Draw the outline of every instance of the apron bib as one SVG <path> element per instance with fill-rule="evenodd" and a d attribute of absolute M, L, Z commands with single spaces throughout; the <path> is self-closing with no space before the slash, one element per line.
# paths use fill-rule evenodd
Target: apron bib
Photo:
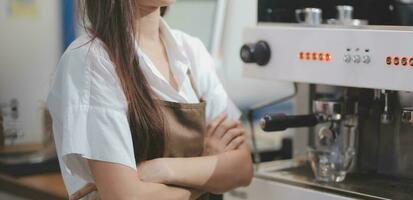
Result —
<path fill-rule="evenodd" d="M 201 99 L 191 74 L 188 72 L 188 76 L 191 82 L 192 87 L 200 100 L 200 103 L 189 104 L 185 103 L 179 103 L 162 101 L 161 104 L 165 119 L 168 124 L 169 132 L 166 142 L 166 151 L 163 157 L 197 157 L 202 156 L 204 140 L 204 135 L 206 132 L 206 124 L 205 113 L 206 103 Z M 210 195 L 205 194 L 198 199 L 201 200 L 208 200 Z"/>

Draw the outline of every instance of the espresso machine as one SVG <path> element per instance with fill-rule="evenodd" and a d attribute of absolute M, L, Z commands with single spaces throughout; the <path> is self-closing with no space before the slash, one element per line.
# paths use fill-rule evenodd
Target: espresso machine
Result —
<path fill-rule="evenodd" d="M 260 126 L 271 135 L 286 129 L 295 129 L 294 148 L 294 156 L 292 160 L 263 163 L 256 173 L 253 184 L 250 188 L 233 191 L 234 199 L 338 199 L 389 199 L 406 200 L 413 199 L 413 27 L 397 25 L 399 17 L 395 11 L 400 0 L 389 10 L 389 1 L 381 1 L 386 11 L 381 12 L 373 7 L 367 12 L 359 11 L 368 8 L 362 3 L 356 2 L 352 5 L 323 5 L 323 8 L 335 8 L 338 17 L 334 19 L 331 9 L 326 12 L 321 8 L 312 7 L 308 9 L 287 6 L 276 1 L 261 1 L 258 5 L 260 22 L 256 26 L 246 28 L 243 34 L 244 44 L 240 51 L 245 76 L 257 79 L 289 81 L 296 85 L 296 94 L 294 98 L 294 116 L 281 113 L 268 113 L 261 118 Z M 360 10 L 353 13 L 349 19 L 344 16 L 350 10 Z M 287 12 L 290 8 L 301 9 L 295 12 Z M 375 13 L 381 13 L 379 17 L 374 18 Z M 324 12 L 328 16 L 320 17 Z M 322 1 L 312 1 L 316 4 Z M 383 8 L 376 3 L 376 7 Z M 293 18 L 307 18 L 302 20 Z"/>

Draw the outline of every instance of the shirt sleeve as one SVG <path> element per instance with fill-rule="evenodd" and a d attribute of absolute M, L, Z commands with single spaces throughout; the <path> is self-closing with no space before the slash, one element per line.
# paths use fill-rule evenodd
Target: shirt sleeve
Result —
<path fill-rule="evenodd" d="M 136 169 L 136 165 L 133 150 L 132 138 L 127 115 L 126 101 L 113 67 L 106 54 L 101 52 L 97 52 L 90 48 L 82 47 L 77 49 L 66 52 L 63 56 L 56 71 L 54 81 L 48 97 L 48 106 L 53 119 L 53 127 L 58 154 L 63 163 L 62 169 L 73 175 L 78 176 L 88 182 L 93 182 L 87 159 L 93 160 L 109 162 L 124 165 Z"/>
<path fill-rule="evenodd" d="M 216 65 L 214 60 L 200 39 L 187 36 L 187 48 L 191 49 L 188 53 L 191 58 L 192 62 L 192 69 L 194 73 L 198 88 L 201 94 L 200 94 L 207 104 L 206 111 L 206 117 L 208 121 L 211 121 L 219 115 L 225 111 L 228 115 L 228 119 L 233 120 L 237 120 L 241 117 L 241 112 L 229 97 L 218 76 L 216 70 Z"/>

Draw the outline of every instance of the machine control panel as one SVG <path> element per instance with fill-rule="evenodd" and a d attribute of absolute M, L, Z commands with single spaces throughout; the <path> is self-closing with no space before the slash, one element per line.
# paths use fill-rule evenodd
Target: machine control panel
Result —
<path fill-rule="evenodd" d="M 271 55 L 267 63 L 258 67 L 257 63 L 245 62 L 244 75 L 252 78 L 282 80 L 288 81 L 354 87 L 403 91 L 413 91 L 413 28 L 403 27 L 375 27 L 371 26 L 359 27 L 344 27 L 323 25 L 316 27 L 301 25 L 291 25 L 272 23 L 266 23 L 244 30 L 244 40 L 245 44 L 263 41 L 267 44 Z"/>

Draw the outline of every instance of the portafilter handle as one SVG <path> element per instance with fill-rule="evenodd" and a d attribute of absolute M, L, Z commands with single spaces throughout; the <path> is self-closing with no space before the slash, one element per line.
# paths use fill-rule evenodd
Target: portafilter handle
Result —
<path fill-rule="evenodd" d="M 260 120 L 260 125 L 262 129 L 263 130 L 267 132 L 277 131 L 281 131 L 285 130 L 289 128 L 308 127 L 312 127 L 316 125 L 321 122 L 321 119 L 316 114 L 304 115 L 296 115 L 276 114 L 267 114 Z"/>

